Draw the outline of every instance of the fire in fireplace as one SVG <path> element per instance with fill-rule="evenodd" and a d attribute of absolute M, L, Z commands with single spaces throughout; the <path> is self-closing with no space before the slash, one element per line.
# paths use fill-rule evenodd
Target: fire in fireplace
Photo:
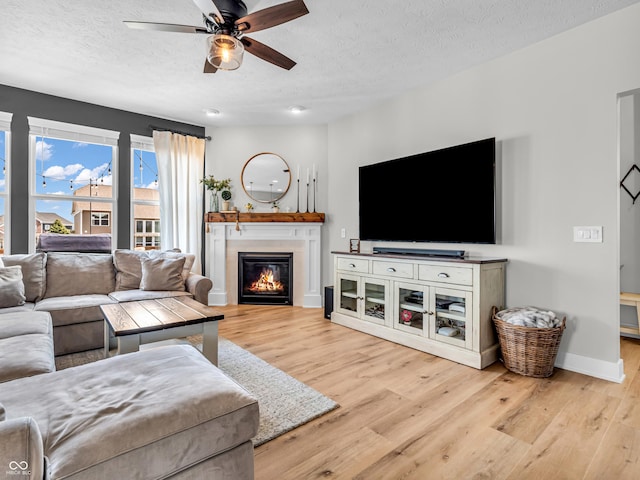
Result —
<path fill-rule="evenodd" d="M 248 288 L 250 292 L 255 293 L 273 292 L 280 293 L 284 292 L 285 288 L 284 284 L 274 278 L 274 273 L 272 269 L 263 269 L 256 281 L 252 282 Z"/>
<path fill-rule="evenodd" d="M 293 263 L 293 253 L 249 252 L 239 252 L 238 257 L 238 304 L 268 304 L 293 305 Z"/>

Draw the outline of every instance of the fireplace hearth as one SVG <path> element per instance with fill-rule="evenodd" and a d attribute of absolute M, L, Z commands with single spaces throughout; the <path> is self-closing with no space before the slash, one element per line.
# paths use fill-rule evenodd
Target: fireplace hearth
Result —
<path fill-rule="evenodd" d="M 293 305 L 293 253 L 253 252 L 238 252 L 238 304 L 271 305 Z"/>

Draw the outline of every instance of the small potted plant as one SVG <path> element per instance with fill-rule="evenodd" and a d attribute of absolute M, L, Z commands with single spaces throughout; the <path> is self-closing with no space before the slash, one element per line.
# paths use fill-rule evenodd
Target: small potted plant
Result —
<path fill-rule="evenodd" d="M 217 180 L 213 175 L 209 175 L 200 180 L 200 183 L 204 184 L 207 189 L 211 192 L 210 203 L 210 212 L 218 212 L 219 210 L 218 192 L 222 190 L 228 190 L 230 186 L 231 179 L 229 178 L 221 180 Z"/>
<path fill-rule="evenodd" d="M 272 202 L 272 212 L 275 213 L 279 213 L 280 209 L 279 204 L 277 201 L 273 201 L 275 202 Z"/>
<path fill-rule="evenodd" d="M 222 190 L 220 195 L 223 201 L 222 204 L 222 210 L 225 211 L 229 211 L 230 209 L 230 201 L 232 197 L 231 191 L 228 189 L 224 189 L 226 190 Z"/>

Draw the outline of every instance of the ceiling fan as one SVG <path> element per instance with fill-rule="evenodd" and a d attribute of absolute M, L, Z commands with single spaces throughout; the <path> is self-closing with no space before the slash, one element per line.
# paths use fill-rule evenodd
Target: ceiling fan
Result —
<path fill-rule="evenodd" d="M 210 35 L 207 39 L 208 52 L 204 67 L 204 73 L 214 73 L 218 70 L 234 70 L 240 67 L 245 50 L 261 59 L 287 70 L 295 66 L 296 62 L 266 45 L 246 36 L 247 33 L 252 33 L 286 23 L 310 12 L 302 0 L 293 0 L 248 14 L 246 5 L 240 0 L 192 0 L 203 13 L 204 27 L 150 22 L 124 21 L 128 28 L 160 31 L 203 34 Z"/>

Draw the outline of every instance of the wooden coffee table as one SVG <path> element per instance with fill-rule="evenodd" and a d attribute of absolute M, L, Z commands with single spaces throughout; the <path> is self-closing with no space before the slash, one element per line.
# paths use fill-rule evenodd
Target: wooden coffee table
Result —
<path fill-rule="evenodd" d="M 137 351 L 141 344 L 181 337 L 195 333 L 203 333 L 203 355 L 216 366 L 218 362 L 218 321 L 224 319 L 224 315 L 219 311 L 203 304 L 189 297 L 174 297 L 109 304 L 100 306 L 105 322 L 104 332 L 105 342 L 105 358 L 109 357 L 109 341 L 110 331 L 113 331 L 117 340 L 117 354 L 128 353 Z"/>

